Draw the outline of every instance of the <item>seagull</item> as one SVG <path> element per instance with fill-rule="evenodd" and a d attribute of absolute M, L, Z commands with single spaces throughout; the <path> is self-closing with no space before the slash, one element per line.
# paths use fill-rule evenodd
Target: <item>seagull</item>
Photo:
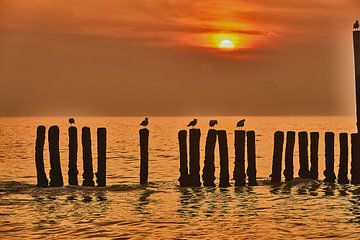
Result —
<path fill-rule="evenodd" d="M 146 118 L 140 123 L 140 126 L 147 127 L 148 123 L 149 125 L 148 117 L 144 117 Z"/>
<path fill-rule="evenodd" d="M 241 131 L 242 127 L 244 127 L 245 123 L 245 119 L 242 119 L 238 121 L 237 124 L 237 128 L 240 128 Z"/>
<path fill-rule="evenodd" d="M 357 31 L 358 31 L 360 26 L 359 27 L 359 23 L 358 20 L 356 20 L 353 26 L 353 28 Z"/>
<path fill-rule="evenodd" d="M 212 128 L 213 129 L 215 125 L 218 125 L 218 121 L 216 120 L 210 120 L 209 123 L 210 128 Z"/>
<path fill-rule="evenodd" d="M 75 124 L 75 119 L 71 117 L 72 118 L 68 118 L 70 119 L 68 120 L 71 125 L 74 124 Z"/>
<path fill-rule="evenodd" d="M 194 128 L 192 127 L 196 126 L 197 122 L 197 119 L 193 119 L 187 126 L 187 127 L 191 127 Z"/>

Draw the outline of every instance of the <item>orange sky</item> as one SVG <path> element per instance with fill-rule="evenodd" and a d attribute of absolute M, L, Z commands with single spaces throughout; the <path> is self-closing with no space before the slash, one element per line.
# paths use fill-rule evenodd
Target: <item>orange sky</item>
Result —
<path fill-rule="evenodd" d="M 0 115 L 29 115 L 50 114 L 63 115 L 199 115 L 228 114 L 232 115 L 253 114 L 263 115 L 292 114 L 298 115 L 352 114 L 354 110 L 354 86 L 351 29 L 354 20 L 359 17 L 360 0 L 306 0 L 300 1 L 278 0 L 135 0 L 0 0 Z M 217 47 L 224 38 L 233 41 L 235 48 L 226 51 Z"/>

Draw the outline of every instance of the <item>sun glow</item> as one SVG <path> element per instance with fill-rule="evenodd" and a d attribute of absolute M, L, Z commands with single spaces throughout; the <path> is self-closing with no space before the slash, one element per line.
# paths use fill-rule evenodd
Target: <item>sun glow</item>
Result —
<path fill-rule="evenodd" d="M 225 39 L 226 40 L 222 40 L 219 44 L 219 48 L 226 49 L 232 49 L 234 48 L 234 44 L 231 40 Z"/>

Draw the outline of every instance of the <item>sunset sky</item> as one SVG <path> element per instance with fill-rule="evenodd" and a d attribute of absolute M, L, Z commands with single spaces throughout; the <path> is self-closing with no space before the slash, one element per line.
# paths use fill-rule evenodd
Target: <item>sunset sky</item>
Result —
<path fill-rule="evenodd" d="M 352 37 L 352 24 L 360 15 L 360 0 L 354 0 L 180 0 L 0 0 L 0 115 L 225 115 L 301 115 L 354 114 L 354 75 Z"/>

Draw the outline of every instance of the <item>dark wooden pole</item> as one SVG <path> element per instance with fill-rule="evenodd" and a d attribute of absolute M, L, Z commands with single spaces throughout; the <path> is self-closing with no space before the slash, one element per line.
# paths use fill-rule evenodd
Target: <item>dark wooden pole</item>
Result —
<path fill-rule="evenodd" d="M 48 180 L 45 172 L 44 163 L 43 150 L 44 152 L 45 136 L 46 130 L 45 126 L 38 126 L 37 129 L 36 143 L 35 150 L 35 160 L 37 175 L 37 187 L 48 187 Z"/>
<path fill-rule="evenodd" d="M 63 180 L 60 161 L 59 142 L 59 127 L 57 126 L 51 126 L 49 129 L 49 134 L 48 138 L 49 142 L 50 162 L 51 169 L 50 170 L 50 186 L 53 187 L 63 186 Z"/>
<path fill-rule="evenodd" d="M 340 158 L 338 174 L 338 183 L 341 184 L 345 184 L 349 183 L 348 174 L 348 134 L 346 133 L 340 133 L 339 137 L 340 143 Z"/>
<path fill-rule="evenodd" d="M 354 52 L 355 72 L 355 77 L 356 97 L 356 101 L 357 119 L 357 129 L 359 134 L 360 128 L 360 31 L 353 31 Z"/>
<path fill-rule="evenodd" d="M 98 158 L 97 169 L 98 169 L 96 174 L 98 186 L 101 187 L 106 187 L 106 144 L 107 140 L 106 137 L 107 133 L 106 128 L 98 128 L 97 131 L 97 146 Z"/>
<path fill-rule="evenodd" d="M 304 131 L 298 133 L 299 141 L 299 156 L 300 168 L 298 173 L 300 178 L 309 179 L 310 177 L 309 165 L 308 158 L 308 133 Z"/>
<path fill-rule="evenodd" d="M 187 131 L 185 130 L 180 130 L 178 134 L 179 147 L 180 157 L 180 167 L 179 172 L 180 170 L 180 176 L 178 180 L 180 184 L 181 187 L 184 187 L 189 185 L 189 175 L 188 168 L 187 149 Z"/>
<path fill-rule="evenodd" d="M 288 131 L 286 137 L 285 159 L 285 167 L 284 171 L 285 181 L 289 181 L 293 180 L 294 176 L 293 158 L 295 142 L 295 132 L 293 131 Z"/>
<path fill-rule="evenodd" d="M 255 186 L 257 185 L 256 176 L 257 171 L 256 170 L 256 147 L 255 149 L 256 144 L 255 135 L 255 131 L 247 131 L 246 135 L 247 141 L 247 149 L 248 165 L 247 169 L 248 183 L 250 186 Z"/>
<path fill-rule="evenodd" d="M 229 164 L 228 151 L 227 138 L 227 134 L 225 130 L 219 130 L 218 133 L 219 144 L 220 162 L 220 177 L 219 186 L 222 187 L 228 187 L 230 186 L 229 179 Z"/>
<path fill-rule="evenodd" d="M 310 135 L 310 164 L 311 162 L 310 171 L 310 178 L 316 180 L 318 179 L 318 153 L 319 137 L 319 133 L 317 132 L 311 132 Z"/>
<path fill-rule="evenodd" d="M 324 182 L 335 182 L 336 178 L 336 176 L 334 172 L 334 133 L 332 132 L 326 132 L 325 135 L 325 166 L 324 175 L 325 177 Z"/>
<path fill-rule="evenodd" d="M 69 139 L 69 146 L 68 144 L 69 150 L 69 158 L 68 169 L 69 167 L 68 174 L 68 179 L 69 185 L 78 185 L 78 176 L 77 161 L 78 145 L 78 141 L 77 128 L 75 127 L 69 127 L 68 131 Z"/>
<path fill-rule="evenodd" d="M 140 129 L 139 133 L 140 137 L 140 184 L 147 184 L 148 182 L 148 146 L 149 134 L 149 130 L 146 128 L 142 128 L 144 129 Z"/>
<path fill-rule="evenodd" d="M 83 186 L 94 186 L 93 175 L 92 153 L 91 142 L 91 137 L 90 128 L 88 127 L 83 127 L 82 130 L 82 137 L 83 157 L 83 171 L 84 169 L 83 176 Z"/>
<path fill-rule="evenodd" d="M 190 169 L 190 176 L 189 174 L 190 181 L 190 185 L 194 187 L 198 187 L 201 186 L 200 177 L 200 140 L 201 134 L 200 129 L 190 129 L 190 161 L 189 165 Z"/>
<path fill-rule="evenodd" d="M 277 183 L 281 182 L 282 159 L 283 148 L 284 140 L 284 132 L 280 131 L 276 131 L 274 134 L 274 140 L 273 159 L 272 165 L 271 182 L 273 183 Z"/>
<path fill-rule="evenodd" d="M 351 145 L 352 143 L 351 152 L 352 156 L 351 165 L 351 183 L 354 184 L 360 184 L 360 136 L 358 133 L 355 133 L 351 134 Z"/>
<path fill-rule="evenodd" d="M 215 182 L 215 150 L 217 134 L 217 130 L 213 129 L 209 129 L 207 135 L 205 149 L 205 157 L 203 171 L 202 177 L 204 186 L 209 186 L 214 187 L 215 185 L 214 180 Z"/>
<path fill-rule="evenodd" d="M 243 130 L 236 130 L 235 133 L 235 159 L 233 177 L 235 181 L 235 186 L 244 186 L 245 184 L 246 175 L 245 168 L 245 136 L 246 132 Z"/>

